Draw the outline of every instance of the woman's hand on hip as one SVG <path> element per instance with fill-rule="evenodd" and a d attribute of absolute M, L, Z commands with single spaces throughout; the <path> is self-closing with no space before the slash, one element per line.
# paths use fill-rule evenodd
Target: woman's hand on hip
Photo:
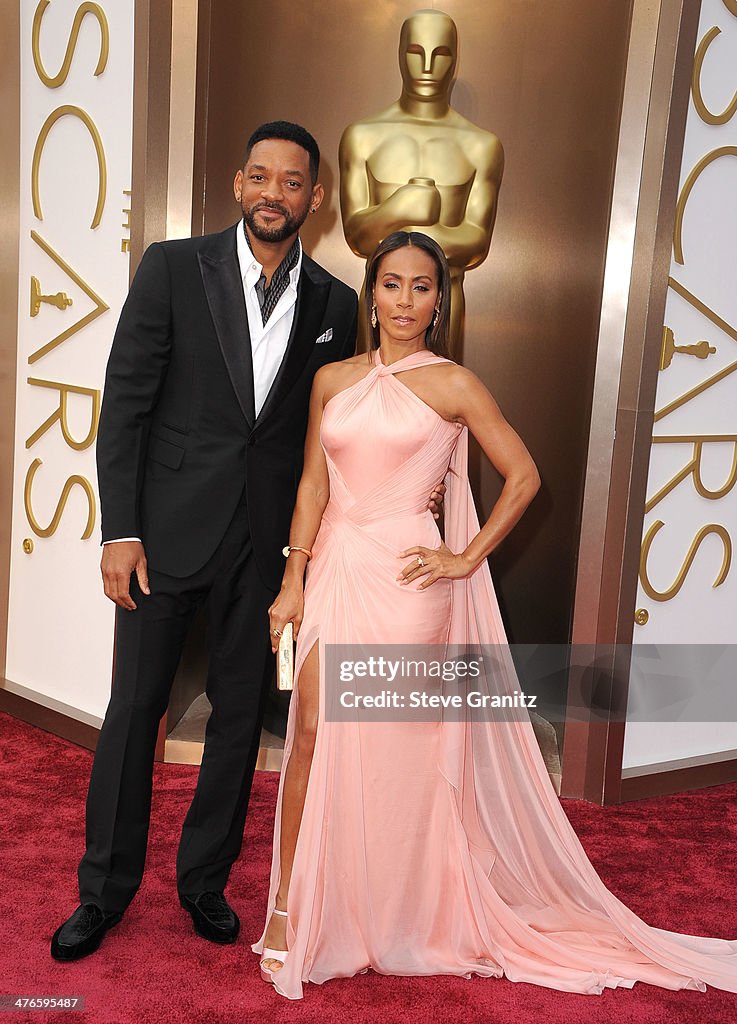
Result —
<path fill-rule="evenodd" d="M 475 567 L 464 554 L 454 554 L 443 542 L 439 548 L 434 549 L 421 546 L 412 547 L 399 553 L 400 558 L 412 556 L 412 560 L 395 579 L 405 584 L 422 577 L 426 577 L 417 589 L 425 589 L 441 578 L 458 579 L 468 576 Z"/>

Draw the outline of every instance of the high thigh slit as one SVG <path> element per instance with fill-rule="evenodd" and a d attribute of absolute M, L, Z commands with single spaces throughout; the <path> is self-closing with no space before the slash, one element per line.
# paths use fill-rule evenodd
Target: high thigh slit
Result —
<path fill-rule="evenodd" d="M 297 723 L 300 717 L 300 707 L 304 699 L 303 680 L 303 674 L 306 666 L 314 652 L 316 664 L 314 668 L 317 686 L 319 687 L 319 637 L 316 637 L 303 656 L 295 665 L 293 690 L 291 703 L 295 708 L 295 728 L 292 734 L 288 756 L 284 755 L 282 770 L 284 782 L 285 793 L 290 784 L 290 776 L 289 769 L 292 765 L 293 746 L 297 733 Z M 284 831 L 282 823 L 283 813 L 283 800 L 279 824 L 280 831 L 279 836 L 280 854 L 279 861 L 279 876 L 277 882 L 277 891 L 281 888 L 283 872 L 283 854 L 281 850 L 281 839 Z M 310 755 L 310 762 L 306 769 L 306 775 L 298 817 L 301 819 L 312 760 Z M 282 944 L 275 945 L 273 939 L 269 945 L 277 949 L 284 949 Z M 318 715 L 319 713 L 319 693 L 316 694 Z M 285 897 L 282 907 L 288 906 L 287 897 Z M 300 826 L 297 822 L 297 831 Z M 269 931 L 267 926 L 265 934 Z"/>
<path fill-rule="evenodd" d="M 307 569 L 304 616 L 295 657 L 296 672 L 317 640 L 319 664 L 317 731 L 288 892 L 287 961 L 274 977 L 275 990 L 292 999 L 301 998 L 305 980 L 319 983 L 369 970 L 391 975 L 474 974 L 591 995 L 642 981 L 670 989 L 715 987 L 737 992 L 737 940 L 685 935 L 647 925 L 606 888 L 585 854 L 552 786 L 528 716 L 519 712 L 511 721 L 331 721 L 326 716 L 326 649 L 332 644 L 495 645 L 494 675 L 483 682 L 492 696 L 510 696 L 519 689 L 486 561 L 461 581 L 442 579 L 421 591 L 417 581 L 403 586 L 395 579 L 407 562 L 398 552 L 413 546 L 438 547 L 441 538 L 426 501 L 434 485 L 445 477 L 445 541 L 454 552 L 462 551 L 480 529 L 468 482 L 468 428 L 443 419 L 395 373 L 446 361 L 423 350 L 385 367 L 376 351 L 371 372 L 325 404 L 320 432 L 330 479 L 330 496 Z M 266 923 L 272 914 L 280 875 L 280 820 L 285 771 L 283 766 L 278 795 Z M 283 765 L 291 754 L 298 700 L 291 698 Z M 265 930 L 251 948 L 261 954 Z"/>

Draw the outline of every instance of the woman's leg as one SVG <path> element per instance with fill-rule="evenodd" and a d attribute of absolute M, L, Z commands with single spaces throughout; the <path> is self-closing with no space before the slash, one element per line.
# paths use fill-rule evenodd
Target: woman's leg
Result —
<path fill-rule="evenodd" d="M 301 668 L 296 684 L 298 692 L 298 704 L 293 743 L 286 769 L 282 799 L 280 838 L 280 882 L 275 901 L 276 909 L 288 910 L 287 897 L 294 856 L 314 748 L 318 717 L 319 695 L 319 663 L 318 640 L 312 647 Z M 286 930 L 287 918 L 280 915 L 272 914 L 264 938 L 264 945 L 273 949 L 286 950 Z M 281 963 L 269 957 L 262 962 L 267 969 L 276 970 L 280 969 Z"/>

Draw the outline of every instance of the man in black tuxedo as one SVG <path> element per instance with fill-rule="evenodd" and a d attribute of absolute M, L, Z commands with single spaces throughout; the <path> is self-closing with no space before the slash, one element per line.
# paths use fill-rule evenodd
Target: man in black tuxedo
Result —
<path fill-rule="evenodd" d="M 207 603 L 210 656 L 206 691 L 212 707 L 196 791 L 185 821 L 177 857 L 178 894 L 198 933 L 220 944 L 236 941 L 240 922 L 223 895 L 231 867 L 239 853 L 259 743 L 265 693 L 273 671 L 267 610 L 279 590 L 302 459 L 312 378 L 319 366 L 354 354 L 357 294 L 304 254 L 297 234 L 306 217 L 320 207 L 324 192 L 317 179 L 320 152 L 312 136 L 297 125 L 277 121 L 257 128 L 247 145 L 244 167 L 235 176 L 234 190 L 244 220 L 219 234 L 152 244 L 144 254 L 120 317 L 108 364 L 97 446 L 103 541 L 102 571 L 106 594 L 116 603 L 116 651 L 112 696 L 98 741 L 87 799 L 87 848 L 78 869 L 81 905 L 53 936 L 51 951 L 56 960 L 73 960 L 93 952 L 130 903 L 142 879 L 148 834 L 155 742 L 187 630 L 198 606 Z"/>

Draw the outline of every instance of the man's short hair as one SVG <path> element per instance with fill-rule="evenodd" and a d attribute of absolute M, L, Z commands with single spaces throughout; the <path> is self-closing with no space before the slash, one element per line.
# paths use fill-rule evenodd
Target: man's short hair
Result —
<path fill-rule="evenodd" d="M 297 144 L 308 153 L 310 173 L 313 185 L 317 181 L 320 159 L 320 153 L 318 145 L 313 136 L 303 127 L 295 123 L 284 121 L 275 121 L 262 124 L 252 133 L 247 143 L 244 158 L 244 166 L 248 161 L 253 147 L 259 142 L 273 139 L 289 141 Z"/>

